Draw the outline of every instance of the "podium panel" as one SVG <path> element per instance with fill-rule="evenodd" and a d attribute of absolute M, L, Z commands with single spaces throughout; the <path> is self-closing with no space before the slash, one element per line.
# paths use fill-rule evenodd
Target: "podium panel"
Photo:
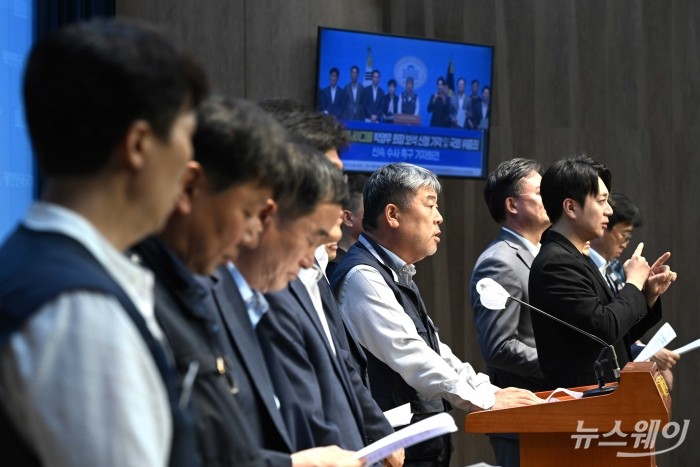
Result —
<path fill-rule="evenodd" d="M 465 420 L 465 432 L 470 433 L 520 433 L 521 466 L 581 466 L 585 465 L 638 466 L 655 466 L 654 442 L 660 428 L 668 424 L 671 407 L 671 398 L 665 383 L 655 363 L 651 362 L 631 363 L 622 370 L 619 386 L 610 394 L 579 399 L 575 399 L 568 395 L 556 396 L 558 401 L 539 405 L 505 409 L 480 411 L 468 414 Z M 545 400 L 553 391 L 544 391 L 536 394 Z M 597 386 L 570 388 L 578 392 Z"/>

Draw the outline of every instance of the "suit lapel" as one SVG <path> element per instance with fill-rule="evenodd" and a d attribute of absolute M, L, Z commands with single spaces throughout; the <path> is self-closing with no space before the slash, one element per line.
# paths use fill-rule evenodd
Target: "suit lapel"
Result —
<path fill-rule="evenodd" d="M 306 288 L 300 279 L 294 279 L 289 285 L 290 291 L 300 305 L 306 315 L 311 321 L 315 329 L 319 334 L 325 345 L 335 365 L 337 366 L 337 360 L 334 355 L 324 329 Z"/>
<path fill-rule="evenodd" d="M 345 391 L 360 431 L 364 434 L 363 421 L 360 415 L 360 409 L 358 401 L 353 389 L 347 370 L 343 365 L 343 361 L 340 356 L 333 353 L 322 325 L 305 286 L 298 278 L 290 283 L 289 287 L 292 294 L 300 304 L 304 312 L 311 321 L 320 337 L 324 343 L 335 372 Z M 339 341 L 334 334 L 334 327 L 329 326 L 333 337 L 337 352 L 345 351 L 337 346 Z"/>
<path fill-rule="evenodd" d="M 250 376 L 251 384 L 255 387 L 288 447 L 293 448 L 289 439 L 286 426 L 274 400 L 274 394 L 269 390 L 274 387 L 269 374 L 266 363 L 254 330 L 247 315 L 247 310 L 239 291 L 228 271 L 220 270 L 219 282 L 214 288 L 214 299 L 232 342 L 239 354 L 242 362 Z"/>
<path fill-rule="evenodd" d="M 608 303 L 614 299 L 612 292 L 600 271 L 594 266 L 589 258 L 581 253 L 563 236 L 557 232 L 549 231 L 546 237 L 559 244 L 568 252 L 580 263 L 586 268 L 589 273 L 601 286 L 608 300 Z"/>
<path fill-rule="evenodd" d="M 522 261 L 527 268 L 530 269 L 533 261 L 534 257 L 530 251 L 523 243 L 519 238 L 507 231 L 502 229 L 498 239 L 503 241 L 507 243 L 510 247 L 516 250 L 516 254 L 518 258 Z"/>

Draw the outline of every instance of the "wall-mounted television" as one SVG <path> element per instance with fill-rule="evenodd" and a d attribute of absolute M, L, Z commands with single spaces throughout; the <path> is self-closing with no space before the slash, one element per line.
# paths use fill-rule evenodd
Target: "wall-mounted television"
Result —
<path fill-rule="evenodd" d="M 371 172 L 390 162 L 408 162 L 425 167 L 439 175 L 447 177 L 485 178 L 488 168 L 489 126 L 491 107 L 491 86 L 493 74 L 493 47 L 490 46 L 318 27 L 315 106 L 319 111 L 335 115 L 344 123 L 351 135 L 351 146 L 341 154 L 347 172 Z"/>

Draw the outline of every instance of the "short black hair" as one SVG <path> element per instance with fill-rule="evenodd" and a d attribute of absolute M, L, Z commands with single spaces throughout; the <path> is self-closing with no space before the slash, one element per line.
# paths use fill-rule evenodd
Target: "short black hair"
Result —
<path fill-rule="evenodd" d="M 348 195 L 346 200 L 343 205 L 343 209 L 353 212 L 353 213 L 358 211 L 362 202 L 364 186 L 369 177 L 367 174 L 357 173 L 347 174 L 347 181 Z"/>
<path fill-rule="evenodd" d="M 635 229 L 641 226 L 643 222 L 642 214 L 638 207 L 632 202 L 630 198 L 623 194 L 618 192 L 611 192 L 608 199 L 609 204 L 613 210 L 613 214 L 608 217 L 608 230 L 612 230 L 615 225 L 619 223 L 631 224 Z"/>
<path fill-rule="evenodd" d="M 261 107 L 279 121 L 288 132 L 292 139 L 311 146 L 325 153 L 333 148 L 340 152 L 348 145 L 350 140 L 349 135 L 343 124 L 331 114 L 324 114 L 303 106 L 289 105 L 297 101 L 287 99 L 272 98 L 260 101 Z"/>
<path fill-rule="evenodd" d="M 375 69 L 372 71 L 372 75 L 373 77 L 375 73 L 379 75 L 380 77 L 381 75 L 381 73 L 379 69 Z"/>
<path fill-rule="evenodd" d="M 477 79 L 473 79 L 471 82 L 472 87 L 475 84 L 479 84 L 479 81 Z"/>
<path fill-rule="evenodd" d="M 339 69 L 336 67 L 332 67 L 329 72 L 329 74 L 333 74 L 334 73 L 339 76 L 340 74 Z"/>
<path fill-rule="evenodd" d="M 405 81 L 405 83 L 408 83 L 410 81 L 412 83 L 414 83 L 414 78 L 412 76 L 408 76 Z"/>
<path fill-rule="evenodd" d="M 342 205 L 347 195 L 347 187 L 342 172 L 320 151 L 308 145 L 293 142 L 287 144 L 288 171 L 285 184 L 278 186 L 273 195 L 278 205 L 278 215 L 281 224 L 287 224 L 311 213 L 321 203 L 334 203 Z"/>
<path fill-rule="evenodd" d="M 597 196 L 599 192 L 599 177 L 604 182 L 607 188 L 611 191 L 611 175 L 609 169 L 604 165 L 595 161 L 584 154 L 579 154 L 556 162 L 544 173 L 541 183 L 541 193 L 544 207 L 552 224 L 557 222 L 562 215 L 563 201 L 568 198 L 573 199 L 583 207 L 587 196 Z"/>
<path fill-rule="evenodd" d="M 352 73 L 353 70 L 356 70 L 358 73 L 359 75 L 359 67 L 357 65 L 353 65 L 353 67 L 352 65 L 350 69 Z"/>
<path fill-rule="evenodd" d="M 445 82 L 445 78 L 444 80 L 443 76 L 439 76 L 436 81 L 436 83 L 438 83 L 442 82 L 444 84 Z"/>
<path fill-rule="evenodd" d="M 488 86 L 484 86 L 482 89 L 482 95 L 483 93 L 483 92 L 488 90 L 490 93 L 490 87 Z"/>
<path fill-rule="evenodd" d="M 457 79 L 457 83 L 459 83 L 461 81 L 465 83 L 465 87 L 466 85 L 466 81 L 464 77 L 460 77 Z"/>
<path fill-rule="evenodd" d="M 254 102 L 220 96 L 211 96 L 199 106 L 197 118 L 197 129 L 193 137 L 194 159 L 201 164 L 209 180 L 213 191 L 218 192 L 249 181 L 256 181 L 262 186 L 274 189 L 287 178 L 287 134 L 280 124 L 270 115 L 257 106 Z"/>
<path fill-rule="evenodd" d="M 540 172 L 540 164 L 533 160 L 522 158 L 515 158 L 499 164 L 496 169 L 489 173 L 483 193 L 486 204 L 493 219 L 499 224 L 506 220 L 505 204 L 505 200 L 510 197 L 518 196 L 521 192 L 523 179 L 527 177 L 534 172 Z"/>
<path fill-rule="evenodd" d="M 392 85 L 396 87 L 397 85 L 397 84 L 396 80 L 392 78 L 388 81 L 387 86 L 388 87 Z"/>
<path fill-rule="evenodd" d="M 193 109 L 205 95 L 208 87 L 203 69 L 177 47 L 160 31 L 151 26 L 135 21 L 98 19 L 87 22 L 74 23 L 50 34 L 35 44 L 29 56 L 24 75 L 23 91 L 26 119 L 35 155 L 44 176 L 93 175 L 106 167 L 113 151 L 135 120 L 147 120 L 158 137 L 167 141 L 174 120 L 185 105 Z"/>

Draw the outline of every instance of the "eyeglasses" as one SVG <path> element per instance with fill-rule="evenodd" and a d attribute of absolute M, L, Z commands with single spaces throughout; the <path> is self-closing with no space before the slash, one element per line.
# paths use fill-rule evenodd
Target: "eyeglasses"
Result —
<path fill-rule="evenodd" d="M 622 232 L 618 230 L 613 227 L 613 231 L 620 240 L 622 244 L 628 243 L 632 240 L 632 236 L 631 232 Z"/>

